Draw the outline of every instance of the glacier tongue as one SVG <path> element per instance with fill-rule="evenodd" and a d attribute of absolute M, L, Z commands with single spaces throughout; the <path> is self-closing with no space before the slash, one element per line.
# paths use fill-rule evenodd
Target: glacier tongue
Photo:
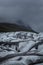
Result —
<path fill-rule="evenodd" d="M 4 31 L 4 33 L 0 33 L 0 58 L 3 57 L 7 56 L 6 55 L 18 53 L 25 52 L 29 50 L 30 48 L 31 47 L 35 44 L 43 40 L 43 33 L 41 33 L 37 34 L 32 32 L 27 32 L 20 31 L 16 32 L 9 32 L 5 33 Z M 0 63 L 0 65 L 29 65 L 29 63 L 34 62 L 38 59 L 42 58 L 43 60 L 43 57 L 35 56 L 17 56 L 19 57 L 14 57 L 4 61 L 5 62 Z M 32 51 L 36 51 L 37 53 L 37 51 L 41 53 L 42 55 L 43 53 L 43 44 L 41 45 L 39 45 L 37 50 L 35 47 L 30 50 Z M 42 65 L 43 65 L 43 64 L 42 63 Z"/>

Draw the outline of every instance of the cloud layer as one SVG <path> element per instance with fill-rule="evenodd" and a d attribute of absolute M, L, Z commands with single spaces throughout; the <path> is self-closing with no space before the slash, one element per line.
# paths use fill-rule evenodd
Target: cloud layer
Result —
<path fill-rule="evenodd" d="M 0 0 L 0 22 L 6 22 L 15 23 L 15 20 L 17 20 L 21 19 L 26 25 L 29 24 L 34 30 L 39 31 L 43 31 L 43 0 Z"/>

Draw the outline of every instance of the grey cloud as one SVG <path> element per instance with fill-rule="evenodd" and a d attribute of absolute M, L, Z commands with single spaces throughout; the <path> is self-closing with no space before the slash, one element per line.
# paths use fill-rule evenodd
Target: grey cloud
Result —
<path fill-rule="evenodd" d="M 19 19 L 23 20 L 25 24 L 29 24 L 34 30 L 39 31 L 43 31 L 43 0 L 0 0 L 0 22 L 5 22 L 3 21 L 8 22 L 16 23 L 14 21 Z"/>

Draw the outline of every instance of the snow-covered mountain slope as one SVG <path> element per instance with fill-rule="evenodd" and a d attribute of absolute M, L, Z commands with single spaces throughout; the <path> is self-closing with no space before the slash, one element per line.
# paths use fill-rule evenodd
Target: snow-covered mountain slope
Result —
<path fill-rule="evenodd" d="M 41 60 L 43 61 L 43 33 L 39 33 L 39 34 L 33 33 L 33 32 L 23 32 L 23 31 L 18 31 L 18 32 L 6 32 L 6 33 L 4 32 L 4 33 L 0 33 L 0 65 L 32 65 L 33 63 L 37 65 L 37 62 L 39 65 L 43 65 L 43 63 L 40 64 L 39 61 L 41 62 Z M 40 56 L 40 54 L 42 54 L 42 56 Z M 33 55 L 30 54 L 32 53 Z M 36 55 L 34 55 L 35 53 Z M 34 46 L 36 46 L 34 47 Z M 27 54 L 25 55 L 25 54 Z M 42 59 L 40 60 L 40 59 Z M 38 46 L 37 46 L 38 45 Z M 21 54 L 22 53 L 22 54 Z M 24 54 L 23 54 L 24 53 Z M 38 55 L 39 55 L 39 56 Z M 32 63 L 32 64 L 31 63 Z"/>

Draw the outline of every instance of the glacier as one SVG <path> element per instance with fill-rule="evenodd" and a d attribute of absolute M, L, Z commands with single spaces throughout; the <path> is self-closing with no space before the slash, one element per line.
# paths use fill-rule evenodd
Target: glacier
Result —
<path fill-rule="evenodd" d="M 34 63 L 34 65 L 43 65 L 43 63 L 38 63 L 38 64 L 37 63 L 35 64 L 36 61 L 40 60 L 40 59 L 43 60 L 43 33 L 39 33 L 39 34 L 33 33 L 33 32 L 23 32 L 23 31 L 18 31 L 18 32 L 16 31 L 16 32 L 2 32 L 0 33 L 0 65 L 32 65 L 31 63 Z M 37 54 L 38 51 L 38 54 L 40 53 L 40 54 L 42 54 L 42 56 L 38 56 L 38 55 L 32 55 L 30 53 L 34 54 L 33 53 L 36 53 Z M 38 46 L 38 48 L 34 47 L 36 44 L 39 44 Z M 19 54 L 24 53 L 26 52 L 27 55 L 24 55 L 22 54 L 22 55 Z M 9 58 L 9 55 L 11 58 Z M 3 58 L 6 58 L 6 59 L 3 59 Z M 30 55 L 28 55 L 29 53 Z M 10 56 L 10 55 L 12 55 Z M 40 43 L 40 44 L 39 43 Z M 33 46 L 33 47 L 32 47 Z M 17 54 L 18 54 L 18 55 Z M 15 56 L 14 55 L 15 55 Z M 19 55 L 20 55 L 20 56 Z M 12 56 L 12 57 L 11 57 Z M 13 57 L 14 56 L 14 57 Z M 7 57 L 7 58 L 6 57 Z"/>

